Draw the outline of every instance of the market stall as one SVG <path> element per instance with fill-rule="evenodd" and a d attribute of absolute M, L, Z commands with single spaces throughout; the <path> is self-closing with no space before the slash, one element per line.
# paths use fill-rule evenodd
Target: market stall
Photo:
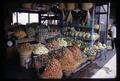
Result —
<path fill-rule="evenodd" d="M 98 59 L 101 55 L 105 54 L 107 51 L 111 49 L 111 46 L 106 44 L 107 43 L 100 43 L 102 42 L 98 40 L 100 39 L 99 27 L 98 23 L 96 24 L 94 20 L 95 20 L 95 12 L 94 12 L 96 5 L 95 3 L 80 3 L 82 4 L 74 3 L 58 3 L 50 4 L 24 3 L 23 5 L 22 3 L 18 9 L 13 9 L 11 14 L 15 14 L 16 21 L 14 24 L 12 21 L 12 24 L 5 28 L 6 34 L 6 39 L 10 39 L 7 42 L 7 46 L 8 50 L 12 47 L 14 47 L 16 51 L 17 51 L 20 58 L 20 66 L 25 69 L 27 70 L 27 69 L 31 68 L 35 69 L 35 73 L 40 80 L 40 78 L 49 79 L 60 79 L 68 77 L 73 73 L 74 73 L 80 70 L 89 64 L 91 64 L 94 60 Z M 25 25 L 21 24 L 19 18 L 21 13 L 26 13 L 28 17 L 28 21 Z M 32 13 L 38 14 L 38 23 L 35 22 L 29 23 L 33 20 L 30 20 L 31 16 Z M 106 55 L 105 58 L 106 60 Z"/>

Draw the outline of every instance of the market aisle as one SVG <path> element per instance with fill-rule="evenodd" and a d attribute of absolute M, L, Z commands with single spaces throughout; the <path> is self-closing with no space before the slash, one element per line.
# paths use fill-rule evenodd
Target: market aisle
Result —
<path fill-rule="evenodd" d="M 102 67 L 104 68 L 102 68 L 91 77 L 92 78 L 115 78 L 116 76 L 116 67 L 117 69 L 116 64 L 116 54 Z"/>

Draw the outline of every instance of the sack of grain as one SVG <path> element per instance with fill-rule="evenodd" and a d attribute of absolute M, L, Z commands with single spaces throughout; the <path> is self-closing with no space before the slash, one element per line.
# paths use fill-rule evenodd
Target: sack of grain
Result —
<path fill-rule="evenodd" d="M 81 66 L 79 65 L 83 63 L 83 59 L 81 54 L 80 49 L 78 46 L 74 45 L 66 47 L 71 51 L 74 58 L 77 63 L 76 64 L 76 68 L 79 66 Z"/>
<path fill-rule="evenodd" d="M 26 55 L 22 54 L 20 56 L 20 64 L 21 66 L 26 68 L 27 69 L 28 68 L 28 64 L 31 58 L 31 53 L 28 52 L 28 55 L 26 52 Z"/>
<path fill-rule="evenodd" d="M 69 75 L 76 69 L 76 63 L 77 63 L 74 58 L 71 51 L 67 48 L 64 48 L 63 53 L 63 55 L 59 60 L 61 64 L 61 65 L 64 75 L 68 76 Z"/>
<path fill-rule="evenodd" d="M 53 58 L 54 59 L 49 60 L 49 61 L 45 69 L 44 70 L 43 74 L 41 76 L 42 78 L 47 79 L 61 79 L 63 75 L 61 65 L 59 61 L 58 60 Z"/>
<path fill-rule="evenodd" d="M 33 50 L 33 46 L 29 43 L 23 43 L 25 44 L 20 44 L 22 45 L 18 46 L 18 51 L 20 55 L 19 54 L 20 58 L 20 63 L 22 67 L 26 67 L 27 60 L 28 62 L 31 58 L 31 55 Z"/>

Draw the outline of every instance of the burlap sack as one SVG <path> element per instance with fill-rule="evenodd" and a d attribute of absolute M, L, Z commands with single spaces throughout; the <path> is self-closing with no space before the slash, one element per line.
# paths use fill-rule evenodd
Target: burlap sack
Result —
<path fill-rule="evenodd" d="M 24 67 L 28 68 L 27 63 L 28 61 L 31 57 L 31 52 L 28 52 L 24 53 L 20 53 L 20 64 L 23 68 Z"/>

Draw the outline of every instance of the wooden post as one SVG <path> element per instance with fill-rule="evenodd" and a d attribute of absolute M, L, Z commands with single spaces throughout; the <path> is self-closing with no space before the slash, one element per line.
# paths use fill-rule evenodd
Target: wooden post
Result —
<path fill-rule="evenodd" d="M 107 39 L 108 31 L 109 19 L 110 7 L 110 3 L 107 3 L 107 17 L 106 30 L 106 42 L 107 44 Z"/>

